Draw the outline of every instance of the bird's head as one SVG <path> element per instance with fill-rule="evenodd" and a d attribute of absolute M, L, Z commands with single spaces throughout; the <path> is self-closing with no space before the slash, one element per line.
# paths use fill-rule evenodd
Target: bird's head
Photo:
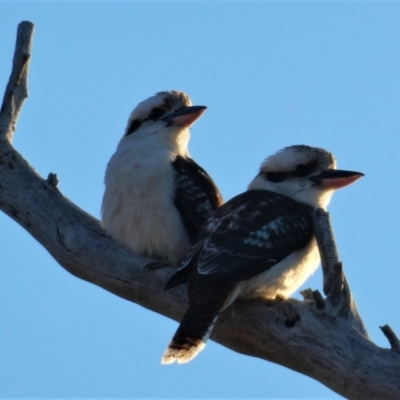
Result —
<path fill-rule="evenodd" d="M 331 153 L 321 148 L 312 147 L 304 145 L 294 145 L 283 149 L 266 159 L 261 166 L 259 174 L 256 177 L 250 184 L 248 189 L 261 189 L 273 191 L 290 197 L 296 200 L 310 205 L 314 207 L 319 207 L 326 208 L 334 191 L 340 188 L 347 186 L 361 178 L 364 174 L 358 172 L 336 169 L 336 159 Z"/>
<path fill-rule="evenodd" d="M 133 142 L 144 142 L 169 148 L 178 154 L 185 155 L 187 152 L 187 147 L 190 137 L 189 128 L 206 110 L 206 106 L 193 106 L 190 98 L 186 93 L 173 90 L 160 92 L 138 104 L 136 108 L 131 113 L 122 142 L 130 141 Z"/>

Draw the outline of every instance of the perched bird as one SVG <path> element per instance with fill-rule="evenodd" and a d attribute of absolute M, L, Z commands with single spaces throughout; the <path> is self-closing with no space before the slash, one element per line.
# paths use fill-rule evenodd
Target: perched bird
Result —
<path fill-rule="evenodd" d="M 188 95 L 178 91 L 164 91 L 138 104 L 131 114 L 125 132 L 107 166 L 105 177 L 105 191 L 102 204 L 102 226 L 113 238 L 133 251 L 154 259 L 153 267 L 167 265 L 178 266 L 185 255 L 190 249 L 202 224 L 223 201 L 221 194 L 208 173 L 191 159 L 188 150 L 190 136 L 189 127 L 205 112 L 206 106 L 193 106 Z"/>
<path fill-rule="evenodd" d="M 189 306 L 180 325 L 162 359 L 163 364 L 188 362 L 203 349 L 220 312 L 227 308 L 237 297 L 246 298 L 261 297 L 268 300 L 286 299 L 317 269 L 320 259 L 314 234 L 311 214 L 312 210 L 319 207 L 326 208 L 334 191 L 358 180 L 364 174 L 357 172 L 337 170 L 335 157 L 326 150 L 302 145 L 296 145 L 284 149 L 266 159 L 261 166 L 259 173 L 250 184 L 247 191 L 235 197 L 216 210 L 202 228 L 196 242 L 178 270 L 167 283 L 166 289 L 176 286 L 189 279 Z"/>

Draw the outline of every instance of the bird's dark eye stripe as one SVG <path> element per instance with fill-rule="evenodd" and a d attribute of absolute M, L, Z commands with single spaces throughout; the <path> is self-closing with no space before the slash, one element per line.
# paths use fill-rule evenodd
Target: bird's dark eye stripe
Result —
<path fill-rule="evenodd" d="M 154 107 L 151 112 L 147 118 L 141 120 L 139 119 L 135 119 L 131 122 L 126 134 L 126 136 L 127 136 L 133 133 L 140 127 L 142 123 L 149 120 L 153 120 L 153 121 L 157 120 L 165 114 L 165 109 L 164 111 L 162 108 Z"/>
<path fill-rule="evenodd" d="M 293 174 L 296 177 L 303 177 L 309 175 L 312 171 L 314 166 L 310 165 L 299 164 Z"/>
<path fill-rule="evenodd" d="M 282 182 L 288 179 L 298 178 L 302 178 L 309 175 L 314 171 L 317 166 L 317 161 L 312 161 L 306 164 L 299 164 L 294 171 L 287 171 L 281 172 L 283 171 L 269 172 L 260 172 L 260 175 L 264 175 L 266 179 L 272 182 Z"/>
<path fill-rule="evenodd" d="M 265 175 L 267 179 L 268 180 L 272 182 L 277 182 L 275 183 L 281 182 L 291 177 L 293 175 L 289 172 L 267 172 Z"/>
<path fill-rule="evenodd" d="M 136 119 L 131 122 L 127 131 L 126 136 L 127 136 L 133 133 L 134 132 L 141 126 L 142 122 L 141 120 L 137 119 Z"/>
<path fill-rule="evenodd" d="M 296 178 L 305 177 L 309 175 L 314 171 L 316 167 L 316 163 L 314 161 L 307 164 L 299 164 L 294 171 L 276 172 L 270 172 L 264 173 L 265 178 L 272 182 L 279 183 L 291 178 Z"/>
<path fill-rule="evenodd" d="M 165 110 L 164 110 L 161 108 L 156 107 L 154 108 L 153 108 L 148 118 L 150 120 L 156 120 L 163 116 L 165 114 Z"/>

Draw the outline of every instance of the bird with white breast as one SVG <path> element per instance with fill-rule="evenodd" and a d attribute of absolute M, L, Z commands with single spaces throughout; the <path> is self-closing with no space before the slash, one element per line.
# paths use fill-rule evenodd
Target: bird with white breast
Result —
<path fill-rule="evenodd" d="M 150 265 L 154 267 L 166 265 L 178 266 L 185 254 L 189 251 L 202 224 L 223 201 L 219 190 L 207 172 L 191 159 L 188 149 L 190 134 L 189 128 L 206 110 L 206 106 L 194 106 L 186 93 L 172 90 L 158 93 L 142 102 L 131 113 L 125 132 L 107 166 L 105 177 L 105 191 L 102 204 L 102 226 L 114 239 L 134 252 L 151 258 L 156 261 Z"/>
<path fill-rule="evenodd" d="M 189 280 L 189 306 L 177 330 L 162 359 L 162 364 L 189 362 L 204 348 L 220 312 L 226 309 L 237 298 L 263 298 L 267 300 L 286 299 L 318 268 L 320 258 L 313 230 L 312 211 L 320 207 L 325 210 L 335 190 L 349 185 L 362 177 L 362 173 L 336 169 L 335 157 L 324 149 L 301 145 L 295 145 L 283 149 L 265 160 L 258 174 L 250 184 L 247 191 L 235 197 L 217 209 L 203 226 L 193 247 L 183 261 L 181 267 L 167 283 L 166 290 Z"/>

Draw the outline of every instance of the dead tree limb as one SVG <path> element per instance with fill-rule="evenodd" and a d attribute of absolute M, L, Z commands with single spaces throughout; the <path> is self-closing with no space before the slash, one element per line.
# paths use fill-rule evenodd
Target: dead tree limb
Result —
<path fill-rule="evenodd" d="M 235 351 L 277 363 L 316 379 L 344 397 L 354 399 L 400 399 L 400 359 L 397 336 L 384 329 L 394 351 L 380 348 L 370 341 L 368 334 L 360 317 L 338 258 L 328 217 L 324 212 L 318 211 L 314 218 L 317 238 L 323 261 L 325 299 L 318 291 L 307 292 L 305 301 L 288 300 L 271 307 L 257 301 L 237 301 L 235 316 L 228 312 L 222 314 L 212 334 L 213 340 Z M 167 269 L 152 271 L 142 269 L 149 261 L 118 245 L 103 232 L 97 220 L 74 205 L 57 190 L 57 178 L 53 175 L 43 180 L 13 147 L 11 143 L 20 111 L 27 94 L 27 79 L 33 31 L 33 23 L 23 22 L 19 25 L 12 72 L 5 93 L 0 115 L 0 209 L 22 226 L 40 243 L 44 246 L 61 266 L 74 275 L 99 286 L 115 294 L 175 320 L 180 320 L 186 307 L 186 289 L 181 287 L 165 292 L 162 288 L 172 272 Z"/>

